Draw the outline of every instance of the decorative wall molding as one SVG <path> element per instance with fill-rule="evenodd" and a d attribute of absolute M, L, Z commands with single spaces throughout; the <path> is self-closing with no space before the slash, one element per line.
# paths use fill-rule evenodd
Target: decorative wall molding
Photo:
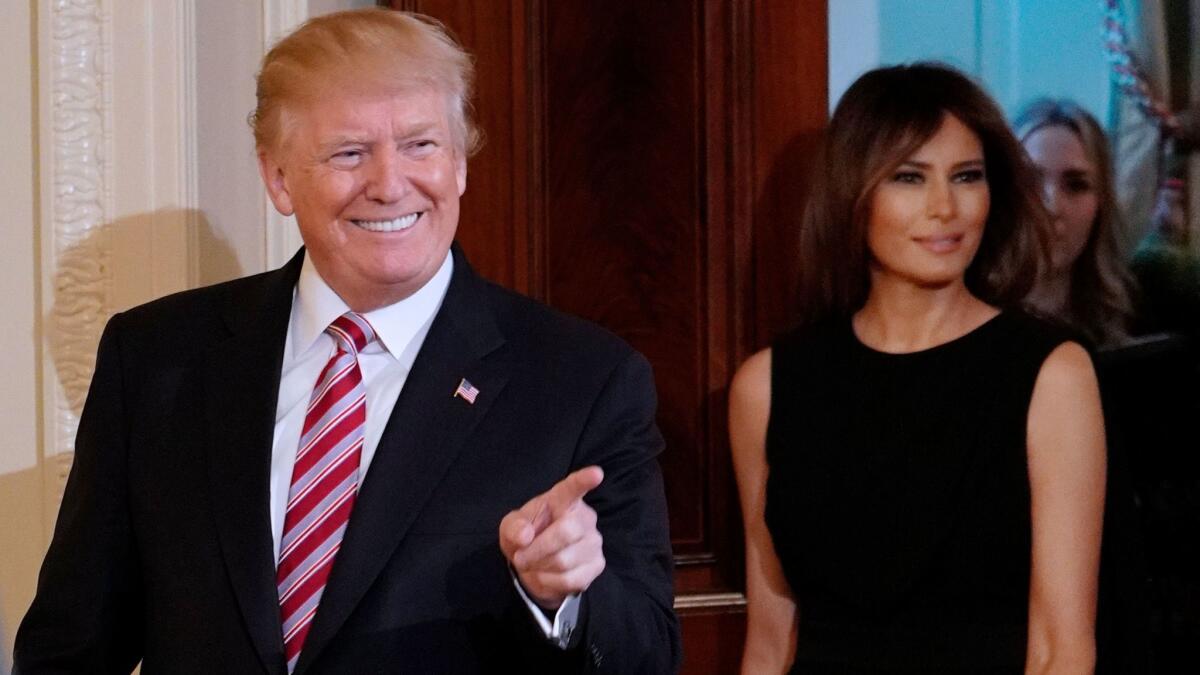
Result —
<path fill-rule="evenodd" d="M 151 63 L 166 73 L 155 72 L 154 83 L 168 81 L 174 86 L 152 87 L 154 112 L 158 133 L 155 140 L 155 155 L 166 160 L 172 170 L 155 172 L 159 182 L 155 189 L 155 219 L 153 230 L 159 241 L 155 249 L 171 251 L 171 255 L 156 255 L 153 283 L 155 296 L 196 286 L 198 277 L 198 204 L 197 97 L 195 0 L 155 3 L 154 40 Z M 180 267 L 180 254 L 185 264 Z"/>
<path fill-rule="evenodd" d="M 40 0 L 38 7 L 38 143 L 40 178 L 41 300 L 43 320 L 44 490 L 48 525 L 53 521 L 73 456 L 75 433 L 95 364 L 96 346 L 111 313 L 190 286 L 196 278 L 195 243 L 196 232 L 195 39 L 194 0 Z"/>
<path fill-rule="evenodd" d="M 678 595 L 674 602 L 674 608 L 678 611 L 694 611 L 718 609 L 728 611 L 734 611 L 744 608 L 747 603 L 746 594 L 738 592 L 727 592 L 725 593 L 707 593 L 685 594 Z"/>
<path fill-rule="evenodd" d="M 263 53 L 265 54 L 276 41 L 288 33 L 309 17 L 308 0 L 262 0 L 263 14 Z"/>
<path fill-rule="evenodd" d="M 41 122 L 43 303 L 47 344 L 44 372 L 48 414 L 44 454 L 48 457 L 46 497 L 57 505 L 70 461 L 78 419 L 93 371 L 96 342 L 111 311 L 111 244 L 105 225 L 112 220 L 113 202 L 110 160 L 112 153 L 111 44 L 111 19 L 99 0 L 56 0 L 42 3 Z"/>

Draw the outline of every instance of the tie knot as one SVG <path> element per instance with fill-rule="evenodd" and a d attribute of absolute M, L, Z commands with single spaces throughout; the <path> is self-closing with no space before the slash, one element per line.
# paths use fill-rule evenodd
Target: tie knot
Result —
<path fill-rule="evenodd" d="M 337 342 L 340 349 L 356 355 L 376 338 L 375 332 L 365 317 L 355 312 L 347 312 L 333 321 L 326 330 Z"/>

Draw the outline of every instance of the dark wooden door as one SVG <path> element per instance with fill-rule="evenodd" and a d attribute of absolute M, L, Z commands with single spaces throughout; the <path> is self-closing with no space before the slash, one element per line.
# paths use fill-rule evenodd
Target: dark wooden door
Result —
<path fill-rule="evenodd" d="M 477 112 L 488 142 L 471 164 L 458 236 L 474 265 L 491 278 L 566 311 L 595 320 L 617 332 L 645 354 L 655 366 L 660 403 L 659 422 L 669 446 L 662 456 L 676 564 L 677 609 L 683 621 L 685 673 L 728 673 L 737 671 L 745 625 L 740 520 L 726 437 L 726 388 L 735 366 L 789 323 L 796 275 L 796 229 L 806 187 L 805 162 L 827 118 L 826 0 L 392 0 L 391 7 L 428 13 L 446 23 L 478 59 Z"/>

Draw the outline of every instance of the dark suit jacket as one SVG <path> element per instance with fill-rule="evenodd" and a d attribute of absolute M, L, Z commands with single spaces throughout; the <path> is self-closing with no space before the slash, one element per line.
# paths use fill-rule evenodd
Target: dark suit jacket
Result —
<path fill-rule="evenodd" d="M 615 336 L 480 279 L 455 247 L 454 279 L 394 408 L 363 486 L 295 673 L 668 672 L 677 668 L 681 648 L 672 603 L 671 563 L 664 496 L 656 456 L 663 444 L 654 422 L 654 387 L 648 362 Z M 78 431 L 74 463 L 35 599 L 17 634 L 14 666 L 21 675 L 51 672 L 126 673 L 142 658 L 144 673 L 281 673 L 285 670 L 269 520 L 268 476 L 283 348 L 301 254 L 280 270 L 171 296 L 112 317 L 101 340 L 96 368 Z M 546 643 L 516 592 L 496 538 L 500 518 L 581 466 L 602 465 L 606 479 L 587 499 L 597 512 L 608 566 L 583 596 L 580 624 L 567 651 Z M 464 376 L 481 391 L 473 405 L 451 395 Z"/>

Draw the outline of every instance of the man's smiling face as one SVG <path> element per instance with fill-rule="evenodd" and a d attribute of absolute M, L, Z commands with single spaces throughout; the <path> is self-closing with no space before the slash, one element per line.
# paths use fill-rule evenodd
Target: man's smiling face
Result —
<path fill-rule="evenodd" d="M 354 311 L 367 311 L 399 301 L 422 287 L 440 267 L 455 236 L 459 213 L 459 199 L 466 186 L 466 162 L 460 139 L 454 138 L 448 116 L 448 96 L 431 86 L 415 86 L 384 94 L 333 91 L 305 105 L 294 105 L 284 111 L 280 147 L 260 151 L 260 168 L 271 199 L 281 214 L 295 214 L 308 256 L 324 280 Z"/>

